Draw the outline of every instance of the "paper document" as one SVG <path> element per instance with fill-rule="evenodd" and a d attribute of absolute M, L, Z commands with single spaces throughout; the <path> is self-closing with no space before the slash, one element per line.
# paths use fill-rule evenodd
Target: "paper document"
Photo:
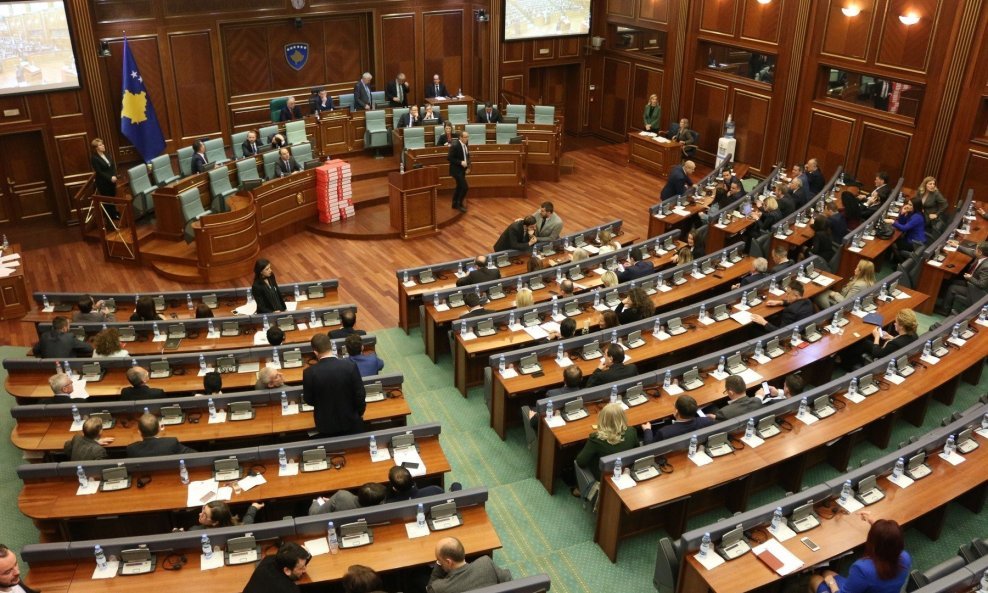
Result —
<path fill-rule="evenodd" d="M 419 477 L 425 475 L 426 471 L 426 467 L 419 454 L 416 448 L 413 446 L 400 449 L 394 452 L 394 462 L 396 466 L 400 466 L 406 462 L 417 463 L 419 467 L 411 467 L 407 468 L 413 477 Z"/>
<path fill-rule="evenodd" d="M 778 574 L 784 576 L 790 574 L 804 565 L 802 561 L 775 539 L 769 539 L 764 543 L 751 549 L 754 554 L 768 566 Z"/>
<path fill-rule="evenodd" d="M 218 482 L 212 478 L 205 480 L 189 482 L 188 486 L 187 507 L 192 508 L 201 506 L 217 498 L 219 487 Z"/>

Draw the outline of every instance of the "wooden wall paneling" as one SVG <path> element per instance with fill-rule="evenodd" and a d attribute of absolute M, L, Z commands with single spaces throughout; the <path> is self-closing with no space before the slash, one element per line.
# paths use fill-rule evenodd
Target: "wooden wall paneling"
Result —
<path fill-rule="evenodd" d="M 171 123 L 169 99 L 175 96 L 164 84 L 161 55 L 158 44 L 158 37 L 154 35 L 128 37 L 128 45 L 142 76 L 149 98 L 153 105 L 166 142 L 170 142 L 176 135 Z M 123 39 L 115 39 L 109 42 L 111 54 L 103 63 L 106 70 L 106 78 L 109 83 L 105 93 L 107 103 L 113 118 L 112 123 L 120 156 L 119 160 L 139 160 L 139 156 L 128 139 L 120 133 L 120 102 L 122 82 Z"/>
<path fill-rule="evenodd" d="M 719 35 L 734 36 L 737 30 L 737 22 L 738 2 L 743 0 L 698 0 L 700 14 L 699 23 L 699 31 Z"/>
<path fill-rule="evenodd" d="M 629 110 L 631 107 L 629 103 L 629 89 L 631 74 L 631 63 L 627 61 L 605 57 L 603 61 L 603 76 L 601 94 L 601 130 L 617 134 L 622 138 L 626 136 Z"/>
<path fill-rule="evenodd" d="M 501 44 L 502 50 L 502 64 L 519 63 L 524 62 L 526 54 L 525 51 L 525 47 L 526 43 L 521 41 L 515 41 L 517 42 L 503 43 Z"/>
<path fill-rule="evenodd" d="M 369 53 L 371 41 L 367 16 L 363 14 L 350 14 L 326 18 L 322 20 L 324 52 L 327 57 L 318 83 L 352 81 L 350 88 L 360 77 L 363 72 L 373 70 Z M 385 79 L 393 74 L 381 73 L 378 77 Z M 377 80 L 374 84 L 380 84 L 379 89 L 384 90 L 382 80 Z"/>
<path fill-rule="evenodd" d="M 166 17 L 219 15 L 230 11 L 231 7 L 225 3 L 205 2 L 198 0 L 162 0 L 162 9 Z M 266 10 L 273 11 L 286 8 L 285 0 L 236 0 L 235 9 L 243 13 Z"/>
<path fill-rule="evenodd" d="M 89 158 L 91 153 L 90 138 L 86 131 L 72 134 L 58 135 L 54 137 L 57 156 L 66 180 L 74 179 L 81 184 L 82 178 L 87 176 L 92 171 Z"/>
<path fill-rule="evenodd" d="M 640 0 L 639 9 L 639 20 L 646 23 L 667 25 L 669 22 L 669 0 Z"/>
<path fill-rule="evenodd" d="M 81 102 L 82 99 L 80 91 L 67 91 L 63 92 L 44 93 L 48 108 L 48 114 L 51 119 L 74 118 L 84 116 L 83 110 Z"/>
<path fill-rule="evenodd" d="M 662 105 L 661 99 L 664 87 L 665 74 L 663 69 L 641 64 L 634 64 L 632 91 L 628 113 L 628 128 L 643 129 L 643 111 L 650 95 L 654 93 L 660 97 L 660 105 Z M 659 124 L 663 129 L 667 129 L 670 116 L 663 105 L 662 117 Z"/>
<path fill-rule="evenodd" d="M 728 101 L 728 86 L 720 82 L 716 82 L 699 79 L 694 79 L 690 116 L 682 115 L 690 119 L 690 127 L 699 133 L 698 151 L 706 153 L 711 156 L 715 156 L 718 141 L 723 129 L 723 124 L 726 120 Z M 668 120 L 670 116 L 663 115 Z"/>
<path fill-rule="evenodd" d="M 587 37 L 566 37 L 557 39 L 557 48 L 556 55 L 560 58 L 564 58 L 579 57 L 581 53 L 581 49 L 585 44 L 589 44 Z"/>
<path fill-rule="evenodd" d="M 339 48 L 339 32 L 330 19 L 303 19 L 301 28 L 296 27 L 293 19 L 278 19 L 267 22 L 267 59 L 270 64 L 272 83 L 272 88 L 267 90 L 308 88 L 326 83 L 330 79 L 326 78 L 327 62 L 336 60 Z M 309 47 L 308 58 L 301 70 L 294 69 L 286 56 L 286 46 L 297 43 L 307 43 Z M 359 72 L 351 71 L 346 78 L 359 79 Z M 348 49 L 350 54 L 359 50 L 359 45 Z"/>
<path fill-rule="evenodd" d="M 506 91 L 523 96 L 525 95 L 525 76 L 521 74 L 516 75 L 502 76 L 500 80 L 500 90 L 497 95 L 500 96 L 500 91 Z"/>
<path fill-rule="evenodd" d="M 450 94 L 463 87 L 464 75 L 464 34 L 463 27 L 464 17 L 463 10 L 447 10 L 449 11 L 424 12 L 422 16 L 423 22 L 423 38 L 424 46 L 423 61 L 425 78 L 431 80 L 433 73 L 439 73 Z"/>
<path fill-rule="evenodd" d="M 797 149 L 791 156 L 790 161 L 803 163 L 808 158 L 812 157 L 817 158 L 821 169 L 825 171 L 834 171 L 838 166 L 842 166 L 851 161 L 851 141 L 856 123 L 855 119 L 813 108 L 811 111 L 808 124 L 808 140 L 802 150 Z M 849 171 L 852 173 L 856 175 L 856 171 Z"/>
<path fill-rule="evenodd" d="M 737 151 L 733 160 L 748 164 L 754 173 L 765 174 L 770 172 L 773 161 L 767 152 L 769 148 L 769 131 L 773 104 L 771 96 L 742 89 L 734 89 L 730 97 L 730 112 L 737 123 L 735 134 L 737 141 Z"/>
<path fill-rule="evenodd" d="M 779 43 L 782 11 L 784 0 L 772 1 L 765 5 L 755 0 L 743 0 L 741 29 L 740 34 L 741 38 L 775 44 Z"/>
<path fill-rule="evenodd" d="M 910 133 L 874 124 L 866 121 L 862 123 L 860 140 L 858 144 L 858 157 L 855 165 L 851 170 L 857 179 L 867 183 L 874 178 L 875 172 L 886 171 L 891 179 L 897 179 L 906 173 L 905 166 L 912 138 Z"/>
<path fill-rule="evenodd" d="M 551 60 L 555 58 L 554 52 L 555 42 L 552 38 L 543 38 L 532 40 L 530 44 L 532 49 L 531 56 L 531 60 L 535 61 L 544 60 Z"/>
<path fill-rule="evenodd" d="M 921 74 L 927 72 L 931 56 L 938 44 L 944 41 L 935 37 L 940 11 L 941 0 L 888 0 L 888 9 L 885 14 L 876 59 L 876 65 L 903 70 L 908 72 Z M 907 26 L 900 22 L 899 15 L 914 13 L 920 17 L 920 21 L 915 25 Z"/>
<path fill-rule="evenodd" d="M 220 37 L 223 48 L 224 68 L 228 91 L 232 98 L 266 92 L 274 87 L 272 72 L 273 62 L 269 58 L 267 27 L 261 24 L 249 24 L 238 23 L 221 26 Z"/>
<path fill-rule="evenodd" d="M 631 18 L 635 18 L 635 6 L 638 0 L 607 0 L 607 12 L 609 16 L 613 16 Z"/>
<path fill-rule="evenodd" d="M 32 118 L 27 96 L 24 95 L 20 96 L 12 96 L 0 97 L 0 129 L 1 127 L 30 122 Z M 9 116 L 3 113 L 8 111 L 17 113 Z"/>
<path fill-rule="evenodd" d="M 974 189 L 974 194 L 976 199 L 983 201 L 988 197 L 988 151 L 983 150 L 969 150 L 967 156 L 961 184 L 961 190 L 956 195 L 948 197 L 948 201 L 952 202 L 959 197 L 963 197 L 968 189 Z"/>
<path fill-rule="evenodd" d="M 415 31 L 415 13 L 397 13 L 384 15 L 379 19 L 382 50 L 380 59 L 383 69 L 375 87 L 379 90 L 384 90 L 387 83 L 393 80 L 398 73 L 405 73 L 409 88 L 410 97 L 409 104 L 416 102 L 424 97 L 423 87 L 426 83 L 426 78 L 424 74 L 416 70 Z"/>
<path fill-rule="evenodd" d="M 846 4 L 838 1 L 830 2 L 823 27 L 821 55 L 862 62 L 866 60 L 872 41 L 876 18 L 875 4 L 876 0 L 854 0 L 854 5 L 860 9 L 860 13 L 852 17 L 845 16 L 842 11 Z"/>
<path fill-rule="evenodd" d="M 209 31 L 172 34 L 168 36 L 173 63 L 174 88 L 178 90 L 176 96 L 180 126 L 179 137 L 183 142 L 204 136 L 222 134 L 223 127 L 217 103 L 218 90 L 216 85 L 218 81 L 213 67 L 211 35 Z M 195 60 L 195 67 L 184 66 L 190 60 Z"/>
<path fill-rule="evenodd" d="M 97 23 L 131 22 L 143 20 L 149 20 L 154 18 L 154 9 L 152 0 L 95 0 L 93 4 L 94 18 Z"/>

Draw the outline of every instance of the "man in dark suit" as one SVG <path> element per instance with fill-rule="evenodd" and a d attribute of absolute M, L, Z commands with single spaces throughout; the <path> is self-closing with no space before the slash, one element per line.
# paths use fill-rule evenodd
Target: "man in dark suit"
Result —
<path fill-rule="evenodd" d="M 206 156 L 206 151 L 204 142 L 201 140 L 195 140 L 193 143 L 194 154 L 192 160 L 192 164 L 191 169 L 193 174 L 197 174 L 205 171 L 205 167 L 208 163 Z"/>
<path fill-rule="evenodd" d="M 158 419 L 154 414 L 144 413 L 138 420 L 138 428 L 143 440 L 131 444 L 126 447 L 126 457 L 130 458 L 163 456 L 170 455 L 181 455 L 193 453 L 197 451 L 181 444 L 176 437 L 159 437 L 160 427 Z"/>
<path fill-rule="evenodd" d="M 157 399 L 165 397 L 165 393 L 162 389 L 149 387 L 147 383 L 149 375 L 146 369 L 138 366 L 134 366 L 127 370 L 126 376 L 131 386 L 121 389 L 121 398 L 127 400 L 138 400 Z"/>
<path fill-rule="evenodd" d="M 281 545 L 276 554 L 267 556 L 258 562 L 248 582 L 243 590 L 244 593 L 298 593 L 300 590 L 296 582 L 305 575 L 311 555 L 305 548 L 294 542 L 286 542 Z"/>
<path fill-rule="evenodd" d="M 404 128 L 413 127 L 421 124 L 417 105 L 412 105 L 407 113 L 403 114 L 399 119 L 397 127 L 400 128 Z"/>
<path fill-rule="evenodd" d="M 317 113 L 324 111 L 330 111 L 334 109 L 333 99 L 329 96 L 328 91 L 324 89 L 320 89 L 317 94 L 317 96 L 312 105 L 313 111 Z"/>
<path fill-rule="evenodd" d="M 34 357 L 59 359 L 70 358 L 87 358 L 93 355 L 93 347 L 77 338 L 69 330 L 69 320 L 62 316 L 56 316 L 53 320 L 51 330 L 42 335 L 33 348 Z"/>
<path fill-rule="evenodd" d="M 962 245 L 958 245 L 956 241 L 950 241 L 960 252 L 973 257 L 972 261 L 966 266 L 961 277 L 953 280 L 948 287 L 944 300 L 944 305 L 941 312 L 945 314 L 954 315 L 954 311 L 960 311 L 982 298 L 988 290 L 988 241 L 980 241 L 974 249 Z"/>
<path fill-rule="evenodd" d="M 772 266 L 769 271 L 770 273 L 774 273 L 783 269 L 791 265 L 793 262 L 788 259 L 788 251 L 784 244 L 780 244 L 773 249 L 770 256 L 772 260 Z"/>
<path fill-rule="evenodd" d="M 294 97 L 286 97 L 286 103 L 282 108 L 279 114 L 279 121 L 285 122 L 286 121 L 290 121 L 302 119 L 301 109 L 296 105 L 296 101 Z"/>
<path fill-rule="evenodd" d="M 466 195 L 469 189 L 466 177 L 470 167 L 470 158 L 468 145 L 469 141 L 469 133 L 463 130 L 460 134 L 459 139 L 451 143 L 447 157 L 449 164 L 450 175 L 454 178 L 456 186 L 452 198 L 452 207 L 465 213 L 467 210 L 464 204 Z"/>
<path fill-rule="evenodd" d="M 888 183 L 888 172 L 881 171 L 876 174 L 874 181 L 875 185 L 875 189 L 867 195 L 860 209 L 861 220 L 868 218 L 889 198 L 892 189 Z"/>
<path fill-rule="evenodd" d="M 579 390 L 583 380 L 583 373 L 579 366 L 574 364 L 565 368 L 563 373 L 564 379 L 564 386 L 546 391 L 546 397 L 552 397 Z"/>
<path fill-rule="evenodd" d="M 640 249 L 630 249 L 630 258 L 622 271 L 617 272 L 618 281 L 622 283 L 637 279 L 648 275 L 654 272 L 654 265 L 650 262 L 642 259 L 642 254 Z"/>
<path fill-rule="evenodd" d="M 513 580 L 510 571 L 496 566 L 490 556 L 481 556 L 468 563 L 465 559 L 465 548 L 457 538 L 449 537 L 440 540 L 436 546 L 436 563 L 429 578 L 427 593 L 462 593 Z"/>
<path fill-rule="evenodd" d="M 825 201 L 824 208 L 824 214 L 826 217 L 830 228 L 831 238 L 835 243 L 841 241 L 849 231 L 846 217 L 838 209 L 835 201 Z"/>
<path fill-rule="evenodd" d="M 365 335 L 366 331 L 354 329 L 356 321 L 356 314 L 354 310 L 345 310 L 340 314 L 341 328 L 329 331 L 328 335 L 331 340 L 343 339 L 351 335 Z"/>
<path fill-rule="evenodd" d="M 635 364 L 624 365 L 625 356 L 623 346 L 613 343 L 608 345 L 597 369 L 592 373 L 587 382 L 587 387 L 591 387 L 614 382 L 637 375 L 637 368 Z"/>
<path fill-rule="evenodd" d="M 478 255 L 474 261 L 474 267 L 464 276 L 456 280 L 456 286 L 462 286 L 471 285 L 498 279 L 501 277 L 500 270 L 496 268 L 487 268 L 487 258 L 483 255 Z"/>
<path fill-rule="evenodd" d="M 814 309 L 810 300 L 804 297 L 804 287 L 801 282 L 793 280 L 781 300 L 766 300 L 765 305 L 770 306 L 784 306 L 778 325 L 772 324 L 759 314 L 752 314 L 752 321 L 762 326 L 767 333 L 773 332 L 779 329 L 814 315 Z"/>
<path fill-rule="evenodd" d="M 359 81 L 354 85 L 354 100 L 355 110 L 370 110 L 374 108 L 370 85 L 373 78 L 369 72 L 365 72 Z"/>
<path fill-rule="evenodd" d="M 825 179 L 819 168 L 818 162 L 816 158 L 810 158 L 805 165 L 805 174 L 807 182 L 806 187 L 807 192 L 810 197 L 817 195 L 822 191 L 826 183 Z"/>
<path fill-rule="evenodd" d="M 23 591 L 23 593 L 40 593 L 30 588 L 21 581 L 17 560 L 15 553 L 6 546 L 0 543 L 0 590 L 7 591 Z"/>
<path fill-rule="evenodd" d="M 673 167 L 669 174 L 666 184 L 661 193 L 661 200 L 665 200 L 673 197 L 677 195 L 683 195 L 693 184 L 690 175 L 695 171 L 695 163 L 689 160 L 680 165 Z"/>
<path fill-rule="evenodd" d="M 530 215 L 522 219 L 512 222 L 502 233 L 494 245 L 494 251 L 519 250 L 526 250 L 537 241 L 535 234 L 535 217 Z"/>
<path fill-rule="evenodd" d="M 737 375 L 731 375 L 726 378 L 725 383 L 725 390 L 729 399 L 729 403 L 715 412 L 712 416 L 718 421 L 722 421 L 743 415 L 761 408 L 762 404 L 761 398 L 746 396 L 746 385 L 744 379 Z"/>
<path fill-rule="evenodd" d="M 85 461 L 106 459 L 108 456 L 105 447 L 114 441 L 112 437 L 99 438 L 103 429 L 102 419 L 91 415 L 82 425 L 82 435 L 75 435 L 63 445 L 63 452 L 70 461 Z"/>
<path fill-rule="evenodd" d="M 385 94 L 391 107 L 408 107 L 408 99 L 409 85 L 406 81 L 406 77 L 404 73 L 399 73 L 395 79 L 386 84 Z"/>
<path fill-rule="evenodd" d="M 434 74 L 432 83 L 426 86 L 425 93 L 425 98 L 435 98 L 448 97 L 449 95 L 445 85 L 441 82 L 439 74 Z"/>
<path fill-rule="evenodd" d="M 478 123 L 490 123 L 495 124 L 501 122 L 501 117 L 499 112 L 495 110 L 491 103 L 486 103 L 483 111 L 478 114 Z"/>
<path fill-rule="evenodd" d="M 318 359 L 317 364 L 307 367 L 303 372 L 303 391 L 305 403 L 314 407 L 314 419 L 315 427 L 321 437 L 338 436 L 363 432 L 364 424 L 362 417 L 366 408 L 365 389 L 357 367 L 353 362 L 336 358 L 333 354 L 332 342 L 326 334 L 316 334 L 311 340 L 312 348 Z"/>
<path fill-rule="evenodd" d="M 654 440 L 659 441 L 695 432 L 714 423 L 712 418 L 697 415 L 698 407 L 694 398 L 683 393 L 676 399 L 674 417 L 672 423 L 661 427 L 655 435 Z"/>
<path fill-rule="evenodd" d="M 282 148 L 278 151 L 280 157 L 275 166 L 276 174 L 279 177 L 287 176 L 293 173 L 302 171 L 302 167 L 298 163 L 291 155 L 287 148 Z"/>
<path fill-rule="evenodd" d="M 766 259 L 759 257 L 754 260 L 753 265 L 753 271 L 746 276 L 742 278 L 740 282 L 737 286 L 745 286 L 759 281 L 767 276 L 767 271 L 768 263 Z"/>
<path fill-rule="evenodd" d="M 469 292 L 464 295 L 464 299 L 467 309 L 468 310 L 459 315 L 458 319 L 462 319 L 486 315 L 494 313 L 494 312 L 484 308 L 481 297 L 477 294 L 473 292 Z"/>
<path fill-rule="evenodd" d="M 242 152 L 244 157 L 247 157 L 256 155 L 258 151 L 257 134 L 254 130 L 249 131 L 245 140 L 242 144 Z"/>
<path fill-rule="evenodd" d="M 779 201 L 780 210 L 782 211 L 783 216 L 787 216 L 797 209 L 805 205 L 809 198 L 806 188 L 801 179 L 797 178 L 791 180 L 788 189 Z"/>
<path fill-rule="evenodd" d="M 443 125 L 444 121 L 439 110 L 435 109 L 432 104 L 425 104 L 425 111 L 422 115 L 421 119 L 422 121 L 422 125 Z"/>
<path fill-rule="evenodd" d="M 73 382 L 70 376 L 61 372 L 50 376 L 48 382 L 54 397 L 54 403 L 71 403 L 72 399 L 71 395 L 74 390 Z"/>

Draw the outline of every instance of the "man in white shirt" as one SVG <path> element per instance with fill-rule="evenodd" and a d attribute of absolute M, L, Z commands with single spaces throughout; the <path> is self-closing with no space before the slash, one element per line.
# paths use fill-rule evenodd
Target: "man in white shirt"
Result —
<path fill-rule="evenodd" d="M 21 582 L 17 559 L 15 553 L 4 545 L 0 543 L 0 592 L 7 593 L 37 593 L 36 591 L 28 587 Z"/>

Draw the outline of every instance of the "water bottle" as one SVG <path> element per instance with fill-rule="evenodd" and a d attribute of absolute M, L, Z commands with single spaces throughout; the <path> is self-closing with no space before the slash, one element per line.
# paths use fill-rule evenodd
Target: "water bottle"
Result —
<path fill-rule="evenodd" d="M 956 444 L 954 435 L 949 435 L 944 445 L 943 451 L 943 455 L 948 457 L 954 453 L 956 449 Z"/>
<path fill-rule="evenodd" d="M 561 268 L 557 268 L 556 273 L 556 281 L 557 285 L 560 285 L 563 281 L 564 278 L 562 269 Z"/>
<path fill-rule="evenodd" d="M 538 257 L 537 248 L 538 247 L 533 246 L 532 249 L 531 258 L 533 258 L 533 259 Z"/>
<path fill-rule="evenodd" d="M 499 370 L 502 374 L 506 369 L 506 364 L 505 357 L 506 356 L 502 355 L 499 358 Z"/>
<path fill-rule="evenodd" d="M 468 332 L 468 327 L 466 321 L 461 321 L 460 328 L 460 335 L 465 337 Z"/>
<path fill-rule="evenodd" d="M 74 403 L 71 408 L 71 412 L 73 421 L 73 423 L 78 423 L 82 421 L 82 417 L 77 406 Z"/>
<path fill-rule="evenodd" d="M 300 299 L 301 295 L 300 287 L 296 284 L 294 287 L 294 297 L 297 302 Z"/>
<path fill-rule="evenodd" d="M 951 337 L 956 339 L 960 339 L 961 333 L 961 327 L 959 323 L 955 323 L 952 329 L 951 333 Z"/>
<path fill-rule="evenodd" d="M 840 317 L 839 313 L 835 313 L 832 317 L 830 324 L 830 329 L 832 333 L 836 333 L 839 329 L 839 323 Z"/>
<path fill-rule="evenodd" d="M 215 419 L 217 411 L 213 398 L 209 396 L 208 401 L 208 411 L 210 419 Z"/>
<path fill-rule="evenodd" d="M 804 278 L 805 276 L 805 268 L 803 264 L 799 264 L 801 265 L 798 267 L 797 276 L 799 278 Z"/>
<path fill-rule="evenodd" d="M 458 88 L 458 92 L 457 97 L 463 97 L 462 90 L 461 88 Z"/>
<path fill-rule="evenodd" d="M 622 474 L 622 463 L 620 458 L 615 460 L 613 468 L 613 479 L 616 481 L 620 479 Z"/>
<path fill-rule="evenodd" d="M 856 377 L 851 379 L 848 390 L 848 394 L 854 396 L 852 395 L 857 395 L 858 385 L 858 381 Z"/>
<path fill-rule="evenodd" d="M 89 481 L 88 477 L 85 472 L 81 465 L 77 465 L 77 476 L 80 486 L 84 488 L 88 486 Z"/>
<path fill-rule="evenodd" d="M 407 284 L 409 281 L 409 275 L 407 271 L 407 270 L 403 272 L 402 280 L 403 284 Z"/>
<path fill-rule="evenodd" d="M 491 254 L 487 259 L 487 269 L 494 269 L 495 267 L 495 258 L 494 254 Z"/>
<path fill-rule="evenodd" d="M 748 304 L 748 292 L 746 291 L 742 293 L 740 303 L 741 307 L 746 307 Z"/>
<path fill-rule="evenodd" d="M 94 547 L 94 554 L 97 567 L 97 570 L 102 571 L 106 569 L 108 564 L 106 557 L 103 550 L 101 546 L 97 544 Z"/>
<path fill-rule="evenodd" d="M 246 301 L 248 304 L 253 302 L 254 300 L 251 288 L 247 287 L 246 289 L 245 287 L 246 295 Z"/>
<path fill-rule="evenodd" d="M 563 344 L 560 343 L 557 347 L 556 359 L 559 360 L 563 360 L 565 357 L 565 350 Z"/>
<path fill-rule="evenodd" d="M 425 516 L 423 504 L 419 503 L 417 506 L 416 518 L 416 522 L 419 529 L 425 528 L 426 526 Z"/>
<path fill-rule="evenodd" d="M 212 335 L 215 331 L 214 323 L 211 317 L 207 322 L 207 333 Z"/>
<path fill-rule="evenodd" d="M 889 361 L 885 373 L 888 376 L 893 376 L 897 374 L 896 371 L 897 369 L 896 364 L 894 359 Z"/>
<path fill-rule="evenodd" d="M 700 275 L 699 263 L 695 262 L 694 261 L 692 268 L 692 274 L 696 276 L 696 275 Z"/>
<path fill-rule="evenodd" d="M 846 503 L 853 495 L 853 489 L 851 480 L 846 480 L 843 485 L 840 493 L 839 500 L 842 503 Z"/>
<path fill-rule="evenodd" d="M 64 373 L 68 375 L 72 374 L 71 373 L 71 367 L 68 361 L 64 360 L 62 364 L 62 368 Z"/>
<path fill-rule="evenodd" d="M 436 309 L 437 308 L 439 307 L 441 303 L 440 298 L 438 293 L 437 293 L 435 294 L 434 295 L 433 301 L 433 305 Z"/>
<path fill-rule="evenodd" d="M 554 413 L 553 408 L 553 404 L 552 400 L 548 400 L 546 406 L 545 411 L 545 415 L 547 422 L 551 419 Z"/>
<path fill-rule="evenodd" d="M 705 558 L 709 553 L 711 546 L 711 537 L 708 531 L 703 536 L 701 540 L 698 556 L 701 558 Z"/>
<path fill-rule="evenodd" d="M 317 321 L 317 317 L 315 311 L 313 310 L 311 311 L 310 312 L 310 318 L 309 323 L 310 327 L 315 325 Z"/>
<path fill-rule="evenodd" d="M 336 531 L 334 525 L 333 521 L 328 521 L 328 530 L 327 535 L 328 545 L 330 553 L 334 555 L 338 553 L 339 549 L 339 545 Z"/>
<path fill-rule="evenodd" d="M 932 357 L 932 340 L 927 340 L 924 345 L 922 356 L 925 357 Z"/>
<path fill-rule="evenodd" d="M 778 290 L 776 279 L 773 277 L 770 282 L 769 289 L 770 293 Z"/>
<path fill-rule="evenodd" d="M 720 373 L 724 373 L 726 364 L 726 360 L 725 356 L 721 355 L 719 359 L 717 368 L 717 372 Z"/>
<path fill-rule="evenodd" d="M 671 371 L 667 370 L 664 375 L 663 384 L 663 388 L 667 389 L 671 386 L 672 382 L 672 380 Z"/>
<path fill-rule="evenodd" d="M 570 242 L 569 237 L 565 237 L 563 241 L 563 249 L 565 250 L 569 248 L 570 246 Z"/>
<path fill-rule="evenodd" d="M 143 412 L 144 414 L 148 414 L 150 413 L 148 405 L 143 407 Z"/>
<path fill-rule="evenodd" d="M 278 350 L 277 349 L 273 349 L 272 354 L 272 361 L 275 366 L 275 367 L 280 368 L 281 366 L 280 355 Z"/>
<path fill-rule="evenodd" d="M 707 318 L 706 317 L 706 307 L 705 303 L 701 303 L 700 307 L 699 312 L 698 318 L 702 320 Z"/>
<path fill-rule="evenodd" d="M 552 295 L 552 316 L 554 317 L 559 314 L 558 313 L 558 299 L 557 295 Z"/>
<path fill-rule="evenodd" d="M 378 453 L 378 449 L 375 435 L 372 434 L 369 439 L 369 450 L 372 457 L 376 457 Z"/>
<path fill-rule="evenodd" d="M 762 340 L 757 340 L 753 356 L 757 359 L 764 356 L 764 348 Z"/>
<path fill-rule="evenodd" d="M 190 293 L 187 293 L 187 308 L 191 311 L 195 310 L 195 306 L 194 304 Z"/>
<path fill-rule="evenodd" d="M 514 326 L 516 322 L 515 313 L 513 310 L 509 313 L 509 317 L 508 322 L 509 327 Z"/>
<path fill-rule="evenodd" d="M 8 249 L 10 245 L 7 237 L 4 233 L 2 240 L 2 247 L 4 250 Z"/>
<path fill-rule="evenodd" d="M 654 321 L 653 328 L 653 336 L 656 336 L 662 332 L 662 326 L 661 322 L 658 318 Z"/>
<path fill-rule="evenodd" d="M 783 524 L 783 512 L 781 507 L 776 507 L 771 520 L 771 531 L 777 531 Z"/>
<path fill-rule="evenodd" d="M 798 409 L 797 416 L 807 416 L 809 413 L 809 406 L 807 398 L 802 398 Z"/>
<path fill-rule="evenodd" d="M 46 294 L 43 294 L 42 297 L 43 308 L 49 308 L 50 304 L 49 300 Z"/>
<path fill-rule="evenodd" d="M 101 331 L 105 331 L 109 328 L 108 327 L 106 323 L 103 323 L 101 329 L 103 330 Z"/>
<path fill-rule="evenodd" d="M 524 287 L 523 282 L 521 278 L 518 278 L 516 284 L 516 293 L 523 289 Z"/>
<path fill-rule="evenodd" d="M 152 326 L 154 338 L 156 341 L 160 336 L 160 331 L 157 323 L 155 322 L 154 321 Z"/>
<path fill-rule="evenodd" d="M 180 461 L 180 480 L 183 485 L 189 484 L 190 478 L 188 470 L 184 459 Z"/>
<path fill-rule="evenodd" d="M 207 370 L 207 366 L 204 354 L 200 354 L 199 357 L 199 367 L 200 371 L 204 372 Z"/>
<path fill-rule="evenodd" d="M 287 413 L 289 404 L 289 400 L 285 391 L 282 391 L 280 395 L 281 406 L 283 414 Z"/>
<path fill-rule="evenodd" d="M 984 322 L 988 322 L 988 304 L 981 309 L 978 317 L 979 321 Z"/>
<path fill-rule="evenodd" d="M 139 366 L 137 361 L 136 358 L 132 358 L 131 365 L 133 367 Z"/>
<path fill-rule="evenodd" d="M 598 228 L 595 233 L 594 243 L 600 244 L 600 229 Z"/>
<path fill-rule="evenodd" d="M 610 338 L 610 343 L 614 344 L 618 343 L 617 329 L 612 329 L 611 335 Z"/>
<path fill-rule="evenodd" d="M 900 457 L 896 462 L 892 474 L 892 478 L 896 480 L 900 479 L 904 473 L 905 467 L 905 461 L 903 457 Z"/>
<path fill-rule="evenodd" d="M 800 339 L 800 333 L 798 328 L 794 328 L 792 332 L 791 339 L 791 345 L 794 347 L 798 346 Z"/>
<path fill-rule="evenodd" d="M 853 312 L 857 312 L 861 311 L 861 301 L 860 297 L 856 297 L 854 301 L 853 306 Z"/>
<path fill-rule="evenodd" d="M 213 549 L 209 538 L 207 534 L 203 534 L 201 537 L 201 546 L 203 555 L 206 560 L 210 560 L 213 554 Z"/>
<path fill-rule="evenodd" d="M 266 314 L 262 316 L 263 329 L 265 332 L 269 329 L 270 325 Z"/>
<path fill-rule="evenodd" d="M 888 287 L 887 283 L 883 283 L 880 289 L 879 298 L 880 299 L 884 300 L 888 298 Z"/>
<path fill-rule="evenodd" d="M 745 434 L 745 438 L 750 439 L 755 436 L 755 422 L 753 418 L 749 418 L 746 427 Z"/>
<path fill-rule="evenodd" d="M 981 430 L 986 431 L 988 431 L 988 413 L 986 413 L 983 417 L 981 423 Z"/>
<path fill-rule="evenodd" d="M 279 448 L 278 453 L 278 459 L 279 467 L 282 472 L 287 469 L 288 461 L 286 453 L 284 448 Z"/>
<path fill-rule="evenodd" d="M 692 458 L 697 452 L 698 448 L 698 440 L 696 435 L 692 435 L 692 436 L 689 442 L 688 453 L 688 457 Z"/>
<path fill-rule="evenodd" d="M 612 385 L 611 391 L 610 394 L 610 403 L 616 403 L 618 398 L 618 394 L 617 385 Z"/>

